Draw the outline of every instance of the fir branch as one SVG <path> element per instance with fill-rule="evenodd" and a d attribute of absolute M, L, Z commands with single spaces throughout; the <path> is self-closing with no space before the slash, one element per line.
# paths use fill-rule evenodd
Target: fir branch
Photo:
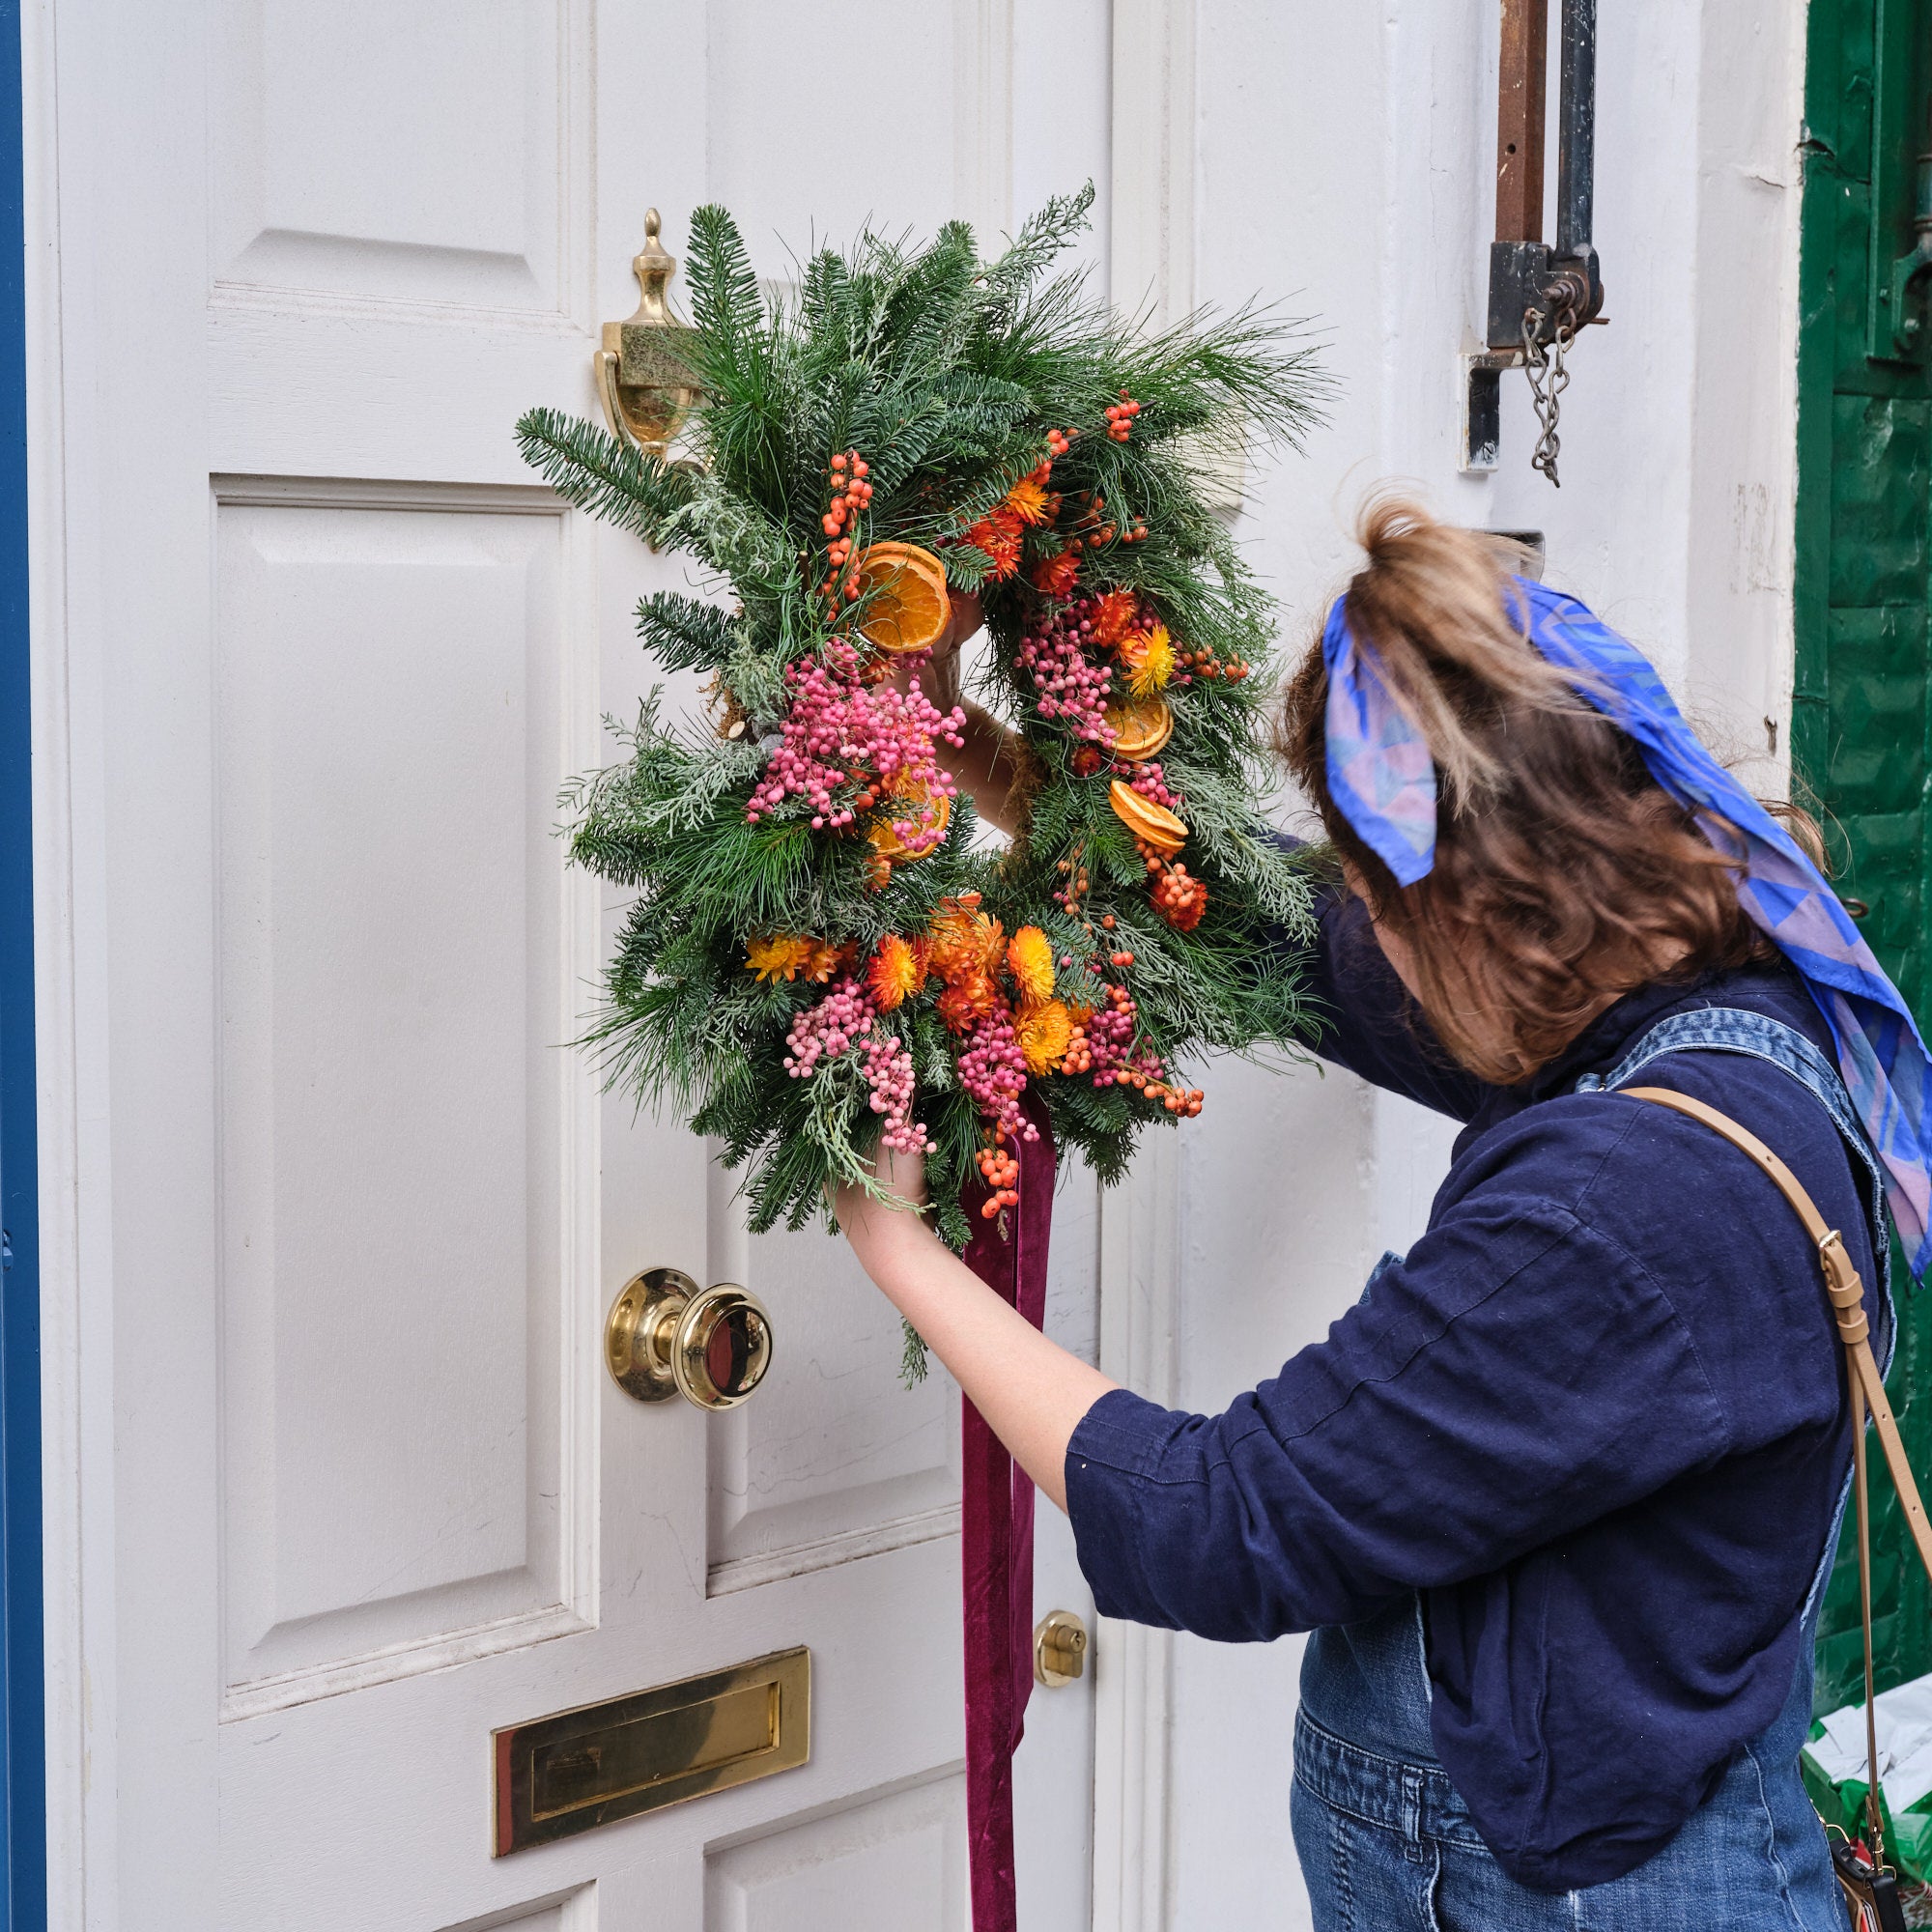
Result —
<path fill-rule="evenodd" d="M 689 471 L 666 465 L 590 423 L 554 410 L 541 408 L 528 411 L 517 423 L 517 439 L 523 456 L 567 502 L 662 547 L 677 520 L 695 492 Z"/>
<path fill-rule="evenodd" d="M 717 670 L 726 662 L 742 639 L 729 614 L 718 607 L 677 592 L 660 591 L 645 595 L 637 608 L 637 626 L 639 637 L 667 670 Z"/>

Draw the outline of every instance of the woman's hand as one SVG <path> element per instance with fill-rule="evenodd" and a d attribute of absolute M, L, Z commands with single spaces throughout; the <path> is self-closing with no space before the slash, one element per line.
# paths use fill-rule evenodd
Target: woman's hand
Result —
<path fill-rule="evenodd" d="M 967 702 L 963 748 L 955 749 L 941 739 L 933 747 L 941 762 L 972 799 L 980 817 L 1011 837 L 1019 829 L 1009 802 L 1016 779 L 1031 757 L 1020 738 L 979 706 Z M 943 712 L 962 702 L 959 652 L 983 624 L 983 610 L 978 594 L 948 588 L 952 617 L 947 632 L 933 648 L 930 662 L 918 675 L 926 696 Z M 907 689 L 908 673 L 898 673 L 899 688 Z"/>
<path fill-rule="evenodd" d="M 1063 1510 L 1065 1506 L 1065 1466 L 1067 1444 L 1078 1422 L 1097 1399 L 1117 1384 L 1044 1337 L 941 1242 L 922 1218 L 926 1197 L 923 1159 L 882 1151 L 873 1174 L 891 1199 L 879 1200 L 854 1184 L 840 1186 L 833 1199 L 838 1221 L 866 1271 L 952 1374 L 976 1407 L 1038 1487 Z"/>
<path fill-rule="evenodd" d="M 839 1227 L 873 1281 L 880 1282 L 881 1266 L 891 1272 L 890 1251 L 895 1243 L 938 1243 L 923 1217 L 927 1204 L 923 1157 L 881 1148 L 873 1168 L 874 1179 L 890 1198 L 883 1201 L 853 1182 L 842 1183 L 834 1191 L 833 1206 Z"/>

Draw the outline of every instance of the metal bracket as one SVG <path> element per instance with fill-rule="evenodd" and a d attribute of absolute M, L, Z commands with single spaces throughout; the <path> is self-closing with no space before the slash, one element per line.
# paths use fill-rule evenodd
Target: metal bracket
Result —
<path fill-rule="evenodd" d="M 1533 386 L 1545 349 L 1559 368 L 1566 343 L 1586 325 L 1603 319 L 1604 288 L 1591 234 L 1594 184 L 1596 0 L 1562 0 L 1556 238 L 1553 245 L 1542 240 L 1548 0 L 1503 0 L 1498 90 L 1496 239 L 1492 246 L 1485 334 L 1489 355 L 1463 356 L 1462 469 L 1477 472 L 1496 468 L 1500 426 L 1499 371 L 1529 364 Z M 1545 430 L 1535 462 L 1554 482 L 1556 406 L 1552 389 L 1538 398 Z"/>
<path fill-rule="evenodd" d="M 1465 352 L 1461 358 L 1463 415 L 1459 450 L 1459 469 L 1464 473 L 1488 473 L 1498 468 L 1500 453 L 1500 377 L 1503 370 L 1522 366 L 1523 355 L 1520 348 L 1514 351 L 1486 349 Z"/>

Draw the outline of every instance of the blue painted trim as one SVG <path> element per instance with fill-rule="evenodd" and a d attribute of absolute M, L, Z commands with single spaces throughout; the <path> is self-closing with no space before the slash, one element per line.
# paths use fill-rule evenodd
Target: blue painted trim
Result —
<path fill-rule="evenodd" d="M 0 1286 L 0 1838 L 7 1883 L 0 1900 L 0 1932 L 42 1932 L 46 1924 L 45 1816 L 38 1202 L 32 873 L 22 92 L 20 0 L 0 0 L 0 1217 L 8 1247 Z"/>

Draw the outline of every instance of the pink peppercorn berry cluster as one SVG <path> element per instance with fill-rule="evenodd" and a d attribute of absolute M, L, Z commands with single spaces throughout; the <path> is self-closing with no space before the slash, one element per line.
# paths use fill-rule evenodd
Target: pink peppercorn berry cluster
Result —
<path fill-rule="evenodd" d="M 828 467 L 832 501 L 820 523 L 824 534 L 832 540 L 826 554 L 831 573 L 824 587 L 829 592 L 836 588 L 838 576 L 851 555 L 851 537 L 845 533 L 847 522 L 868 506 L 874 490 L 868 480 L 869 467 L 855 448 L 833 456 Z"/>
<path fill-rule="evenodd" d="M 1127 390 L 1122 387 L 1120 392 L 1121 401 L 1105 410 L 1109 439 L 1122 443 L 1129 440 L 1132 421 L 1141 411 L 1143 404 L 1131 398 Z"/>
<path fill-rule="evenodd" d="M 923 1124 L 910 1119 L 915 1088 L 914 1062 L 903 1042 L 875 1026 L 879 1009 L 859 983 L 848 976 L 838 980 L 821 1002 L 796 1016 L 787 1035 L 786 1073 L 793 1079 L 810 1079 L 823 1062 L 835 1061 L 857 1048 L 863 1076 L 869 1090 L 869 1109 L 885 1117 L 881 1145 L 895 1151 L 920 1155 L 934 1151 Z"/>
<path fill-rule="evenodd" d="M 1172 791 L 1165 783 L 1161 765 L 1157 762 L 1147 761 L 1125 767 L 1125 781 L 1131 790 L 1171 810 L 1179 810 L 1185 803 L 1183 796 Z"/>
<path fill-rule="evenodd" d="M 1003 1005 L 978 1022 L 967 1037 L 957 1062 L 961 1087 L 993 1124 L 996 1134 L 1029 1142 L 1038 1138 L 1035 1126 L 1021 1115 L 1019 1101 L 1028 1080 L 1024 1057 L 1016 1038 L 1010 1010 Z"/>
<path fill-rule="evenodd" d="M 847 639 L 833 639 L 821 658 L 793 664 L 783 674 L 793 697 L 776 748 L 747 806 L 747 821 L 753 824 L 796 796 L 811 805 L 813 830 L 839 830 L 878 805 L 885 793 L 924 801 L 917 816 L 895 825 L 899 838 L 909 846 L 937 841 L 939 799 L 953 795 L 954 783 L 934 755 L 935 738 L 961 748 L 965 716 L 959 707 L 940 714 L 915 683 L 909 692 L 864 682 L 862 655 Z M 842 804 L 834 795 L 852 783 L 861 788 Z"/>
<path fill-rule="evenodd" d="M 1098 1007 L 1086 1020 L 1084 1028 L 1087 1067 L 1096 1088 L 1133 1084 L 1136 1073 L 1146 1079 L 1158 1079 L 1163 1069 L 1159 1059 L 1150 1052 L 1133 1053 L 1133 1043 L 1138 1024 L 1138 1007 L 1122 986 L 1108 986 L 1106 1003 Z"/>
<path fill-rule="evenodd" d="M 1016 667 L 1029 672 L 1038 694 L 1035 706 L 1043 720 L 1065 719 L 1075 738 L 1111 750 L 1118 734 L 1104 716 L 1113 676 L 1109 666 L 1094 663 L 1087 654 L 1092 645 L 1094 598 L 1081 598 L 1055 611 L 1037 613 L 1023 633 Z"/>

